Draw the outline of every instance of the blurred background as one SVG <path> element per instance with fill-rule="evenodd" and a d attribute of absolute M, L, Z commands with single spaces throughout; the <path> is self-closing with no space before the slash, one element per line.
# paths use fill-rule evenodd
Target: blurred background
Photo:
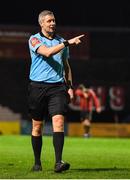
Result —
<path fill-rule="evenodd" d="M 21 1 L 10 1 L 4 0 L 1 5 L 0 16 L 0 134 L 30 134 L 31 130 L 31 122 L 28 117 L 27 100 L 28 76 L 30 64 L 30 58 L 28 46 L 28 40 L 31 34 L 40 31 L 37 20 L 39 14 L 42 10 L 47 9 L 53 11 L 55 15 L 57 24 L 57 32 L 62 36 L 68 39 L 77 35 L 84 34 L 83 43 L 79 46 L 70 49 L 70 62 L 73 74 L 73 81 L 75 89 L 81 82 L 87 87 L 93 88 L 100 100 L 102 111 L 99 115 L 94 110 L 91 132 L 93 137 L 130 137 L 130 74 L 129 76 L 130 61 L 130 2 L 126 0 L 117 1 L 105 0 L 107 1 L 82 0 L 78 1 L 70 0 L 55 0 Z M 65 133 L 69 136 L 82 136 L 83 131 L 82 126 L 80 123 L 80 111 L 70 107 L 65 126 Z M 51 120 L 47 120 L 44 132 L 47 136 L 52 133 L 51 126 Z"/>

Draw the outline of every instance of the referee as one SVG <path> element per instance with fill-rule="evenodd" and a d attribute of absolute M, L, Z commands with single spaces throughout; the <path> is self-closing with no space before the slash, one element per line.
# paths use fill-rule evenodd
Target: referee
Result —
<path fill-rule="evenodd" d="M 76 37 L 68 40 L 63 40 L 65 39 L 56 34 L 56 23 L 54 13 L 48 10 L 44 10 L 39 14 L 38 21 L 42 31 L 30 36 L 29 41 L 29 47 L 31 59 L 30 72 L 29 77 L 28 100 L 29 114 L 32 120 L 32 134 L 31 139 L 35 162 L 32 168 L 32 171 L 42 171 L 41 155 L 42 143 L 42 137 L 43 121 L 47 115 L 48 116 L 51 117 L 52 121 L 53 131 L 53 143 L 55 154 L 55 159 L 54 172 L 61 172 L 69 169 L 70 164 L 62 161 L 62 154 L 64 143 L 64 123 L 65 115 L 67 111 L 67 107 L 70 100 L 73 96 L 73 90 L 71 69 L 68 62 L 69 56 L 69 46 L 74 45 L 78 45 L 82 41 L 79 39 L 85 35 L 81 35 Z"/>

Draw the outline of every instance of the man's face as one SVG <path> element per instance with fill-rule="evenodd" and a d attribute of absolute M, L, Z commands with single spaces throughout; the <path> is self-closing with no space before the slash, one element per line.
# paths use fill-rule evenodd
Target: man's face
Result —
<path fill-rule="evenodd" d="M 48 33 L 53 33 L 55 31 L 56 27 L 55 17 L 52 15 L 46 15 L 43 19 L 41 23 L 41 25 L 42 29 Z"/>

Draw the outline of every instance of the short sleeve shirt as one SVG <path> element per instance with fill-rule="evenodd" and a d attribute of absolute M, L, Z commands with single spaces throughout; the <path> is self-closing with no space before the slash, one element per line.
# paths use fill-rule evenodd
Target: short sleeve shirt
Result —
<path fill-rule="evenodd" d="M 44 45 L 48 47 L 51 47 L 59 44 L 63 42 L 64 40 L 63 38 L 57 35 L 55 35 L 53 39 L 50 40 L 41 33 L 36 33 L 38 34 L 32 35 L 29 39 L 29 47 L 31 59 L 31 63 L 30 72 L 29 76 L 30 80 L 35 81 L 41 81 L 51 83 L 62 82 L 64 81 L 64 77 L 63 74 L 64 70 L 63 61 L 69 58 L 69 51 L 68 47 L 63 48 L 60 52 L 48 58 L 44 56 L 37 53 L 37 49 L 42 45 Z"/>

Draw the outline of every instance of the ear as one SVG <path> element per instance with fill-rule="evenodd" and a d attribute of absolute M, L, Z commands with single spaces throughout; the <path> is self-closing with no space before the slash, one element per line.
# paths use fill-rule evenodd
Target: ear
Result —
<path fill-rule="evenodd" d="M 42 28 L 43 25 L 43 21 L 40 21 L 39 23 Z"/>
<path fill-rule="evenodd" d="M 41 21 L 40 24 L 41 28 L 43 25 L 43 23 Z"/>

